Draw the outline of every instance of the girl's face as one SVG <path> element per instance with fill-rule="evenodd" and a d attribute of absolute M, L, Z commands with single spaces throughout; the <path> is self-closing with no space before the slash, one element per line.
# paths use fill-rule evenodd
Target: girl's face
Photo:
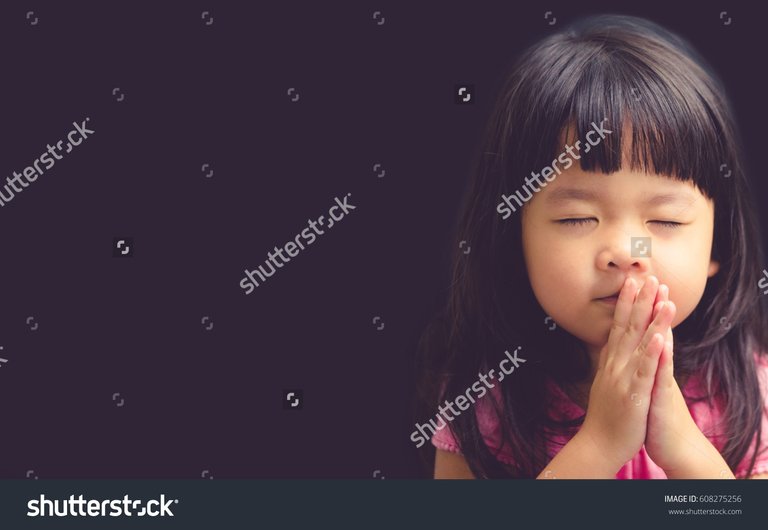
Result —
<path fill-rule="evenodd" d="M 524 256 L 532 289 L 541 307 L 561 327 L 585 343 L 591 352 L 598 352 L 607 341 L 616 301 L 604 298 L 617 294 L 626 278 L 633 277 L 639 286 L 652 274 L 669 287 L 669 298 L 678 306 L 673 328 L 690 315 L 702 297 L 707 279 L 717 272 L 718 264 L 711 260 L 714 214 L 714 204 L 690 182 L 683 182 L 660 176 L 622 170 L 609 175 L 584 171 L 576 163 L 551 182 L 534 194 L 522 210 L 522 239 Z"/>

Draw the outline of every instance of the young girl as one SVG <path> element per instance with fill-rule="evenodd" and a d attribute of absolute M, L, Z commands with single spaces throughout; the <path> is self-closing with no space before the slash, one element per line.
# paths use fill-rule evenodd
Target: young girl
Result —
<path fill-rule="evenodd" d="M 768 371 L 765 302 L 758 284 L 765 262 L 759 248 L 758 226 L 732 112 L 721 83 L 688 44 L 649 21 L 623 15 L 590 17 L 538 43 L 524 54 L 505 83 L 480 146 L 457 232 L 452 282 L 448 305 L 424 334 L 426 409 L 418 421 L 440 417 L 418 426 L 436 448 L 434 477 L 605 478 L 768 478 Z M 500 368 L 512 349 L 519 358 L 512 373 Z M 452 400 L 466 404 L 467 412 L 446 414 Z M 472 246 L 469 255 L 460 248 L 459 240 Z"/>

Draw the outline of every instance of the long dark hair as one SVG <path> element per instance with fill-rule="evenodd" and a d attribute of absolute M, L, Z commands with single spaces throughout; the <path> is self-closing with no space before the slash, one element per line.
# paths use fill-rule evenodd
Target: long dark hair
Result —
<path fill-rule="evenodd" d="M 722 455 L 733 470 L 743 460 L 752 442 L 759 448 L 762 402 L 753 354 L 766 352 L 765 309 L 757 286 L 762 262 L 758 226 L 732 110 L 721 81 L 685 41 L 649 21 L 629 16 L 602 15 L 583 19 L 561 32 L 545 38 L 522 54 L 504 83 L 474 157 L 473 170 L 456 227 L 451 282 L 447 303 L 421 337 L 421 421 L 434 416 L 439 402 L 462 393 L 477 380 L 478 373 L 498 364 L 504 350 L 521 346 L 527 363 L 512 384 L 499 385 L 503 399 L 493 405 L 501 420 L 502 445 L 509 449 L 515 464 L 501 463 L 485 444 L 474 413 L 461 414 L 449 425 L 471 470 L 478 478 L 536 477 L 548 463 L 547 440 L 568 430 L 574 433 L 584 418 L 565 424 L 547 416 L 545 384 L 547 376 L 565 384 L 582 380 L 589 374 L 589 357 L 580 341 L 559 328 L 552 333 L 545 324 L 546 315 L 533 294 L 522 255 L 520 214 L 504 220 L 495 210 L 501 196 L 520 190 L 531 170 L 548 166 L 562 149 L 562 133 L 575 128 L 576 137 L 583 138 L 593 122 L 608 117 L 608 124 L 629 124 L 628 128 L 612 127 L 613 133 L 579 161 L 583 169 L 609 174 L 622 168 L 622 144 L 632 143 L 626 161 L 634 169 L 691 182 L 716 204 L 712 258 L 720 263 L 719 273 L 708 280 L 703 297 L 693 313 L 675 329 L 675 376 L 679 382 L 695 374 L 702 377 L 705 396 L 685 396 L 692 400 L 723 400 L 725 421 Z M 472 251 L 466 255 L 458 243 L 466 239 Z"/>

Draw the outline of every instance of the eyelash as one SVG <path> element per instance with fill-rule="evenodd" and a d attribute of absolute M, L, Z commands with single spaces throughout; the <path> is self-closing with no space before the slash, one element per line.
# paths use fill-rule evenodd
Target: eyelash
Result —
<path fill-rule="evenodd" d="M 592 218 L 569 218 L 567 219 L 557 220 L 557 223 L 564 225 L 573 226 L 580 226 L 585 225 L 596 219 Z M 649 221 L 658 224 L 666 228 L 673 229 L 677 228 L 682 225 L 682 223 L 671 221 Z"/>

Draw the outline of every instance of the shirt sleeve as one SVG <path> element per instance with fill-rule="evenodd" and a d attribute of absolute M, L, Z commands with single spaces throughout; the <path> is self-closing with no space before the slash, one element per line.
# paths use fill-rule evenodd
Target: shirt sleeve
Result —
<path fill-rule="evenodd" d="M 499 461 L 509 464 L 514 463 L 508 452 L 500 450 L 501 444 L 501 427 L 499 418 L 490 399 L 492 395 L 499 404 L 501 397 L 498 387 L 494 385 L 489 392 L 478 398 L 474 406 L 467 409 L 463 414 L 475 412 L 479 427 L 486 445 Z M 439 427 L 445 423 L 444 427 L 437 429 L 431 440 L 432 444 L 439 449 L 454 453 L 461 454 L 458 443 L 452 433 L 448 421 L 445 422 L 437 415 L 430 420 Z"/>
<path fill-rule="evenodd" d="M 716 397 L 711 407 L 704 401 L 696 402 L 688 407 L 695 422 L 702 432 L 721 453 L 726 442 L 725 435 L 727 424 L 727 419 L 724 415 L 724 409 L 725 405 L 721 397 Z M 763 411 L 761 423 L 761 442 L 752 475 L 768 473 L 768 360 L 765 355 L 761 356 L 755 353 L 756 370 L 760 386 L 763 406 Z M 736 478 L 745 478 L 749 469 L 750 462 L 755 450 L 755 438 L 744 457 L 732 471 Z M 690 385 L 695 395 L 705 394 L 703 382 L 697 377 Z"/>
<path fill-rule="evenodd" d="M 754 467 L 752 470 L 752 475 L 764 474 L 768 473 L 768 356 L 764 355 L 755 355 L 755 359 L 757 370 L 763 401 L 760 445 Z M 754 439 L 745 457 L 734 471 L 735 478 L 745 478 L 747 474 L 752 457 L 755 452 L 756 439 Z"/>

